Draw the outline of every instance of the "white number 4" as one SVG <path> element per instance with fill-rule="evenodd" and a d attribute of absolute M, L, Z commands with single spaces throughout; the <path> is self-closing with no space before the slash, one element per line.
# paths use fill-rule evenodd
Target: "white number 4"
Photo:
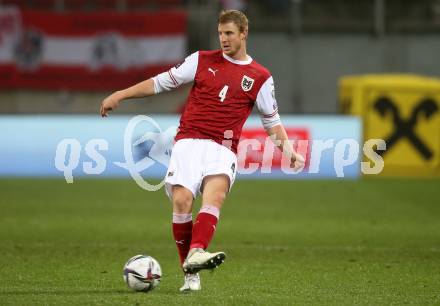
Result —
<path fill-rule="evenodd" d="M 228 89 L 228 85 L 225 85 L 222 89 L 219 94 L 220 101 L 223 102 L 225 100 Z"/>

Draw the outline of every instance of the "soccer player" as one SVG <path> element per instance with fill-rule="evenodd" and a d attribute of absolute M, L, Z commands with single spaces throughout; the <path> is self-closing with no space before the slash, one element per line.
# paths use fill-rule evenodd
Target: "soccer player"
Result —
<path fill-rule="evenodd" d="M 296 170 L 302 169 L 304 165 L 304 158 L 293 150 L 279 116 L 274 91 L 274 81 L 269 71 L 249 56 L 246 51 L 246 43 L 248 35 L 248 19 L 242 12 L 234 10 L 221 12 L 218 21 L 218 33 L 221 50 L 199 51 L 190 55 L 181 63 L 167 71 L 124 90 L 117 91 L 103 100 L 100 112 L 103 117 L 107 116 L 109 111 L 116 109 L 124 99 L 149 96 L 174 89 L 186 83 L 193 82 L 180 122 L 165 181 L 166 191 L 172 202 L 173 208 L 172 229 L 184 274 L 184 284 L 180 291 L 191 291 L 200 290 L 200 280 L 198 272 L 203 269 L 211 269 L 217 267 L 225 260 L 226 254 L 222 252 L 211 253 L 206 250 L 215 232 L 223 203 L 234 182 L 237 164 L 236 152 L 242 128 L 254 105 L 258 108 L 264 128 L 269 135 L 274 135 L 276 145 L 291 159 L 291 167 Z M 194 224 L 192 220 L 193 201 L 200 194 L 202 195 L 202 205 Z"/>

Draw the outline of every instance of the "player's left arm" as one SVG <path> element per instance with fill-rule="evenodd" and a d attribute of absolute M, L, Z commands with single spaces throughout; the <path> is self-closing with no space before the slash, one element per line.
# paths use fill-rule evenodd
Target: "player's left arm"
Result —
<path fill-rule="evenodd" d="M 272 77 L 269 77 L 262 86 L 257 96 L 256 104 L 261 116 L 262 123 L 267 133 L 271 138 L 274 143 L 282 152 L 286 156 L 291 160 L 291 166 L 296 171 L 300 170 L 304 167 L 305 161 L 304 157 L 295 151 L 288 138 L 287 132 L 281 122 L 275 97 L 274 81 Z"/>
<path fill-rule="evenodd" d="M 287 131 L 286 133 L 285 129 L 282 124 L 278 124 L 274 126 L 266 129 L 267 134 L 271 137 L 275 144 L 283 153 L 285 155 L 291 160 L 291 166 L 295 171 L 299 171 L 304 168 L 305 160 L 303 156 L 295 151 L 293 147 L 288 138 Z"/>

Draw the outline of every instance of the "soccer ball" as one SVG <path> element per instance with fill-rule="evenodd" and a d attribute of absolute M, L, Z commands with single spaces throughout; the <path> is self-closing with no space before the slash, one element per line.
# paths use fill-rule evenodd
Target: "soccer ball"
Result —
<path fill-rule="evenodd" d="M 152 290 L 159 285 L 161 279 L 162 273 L 161 268 L 157 260 L 150 256 L 146 255 L 136 255 L 128 260 L 124 267 L 123 274 L 124 280 L 128 287 L 136 291 L 148 292 Z"/>

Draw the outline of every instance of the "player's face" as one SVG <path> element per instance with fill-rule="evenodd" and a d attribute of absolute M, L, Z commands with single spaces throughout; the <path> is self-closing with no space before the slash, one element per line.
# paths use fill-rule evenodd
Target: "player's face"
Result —
<path fill-rule="evenodd" d="M 228 23 L 218 25 L 218 30 L 220 45 L 223 52 L 228 56 L 233 57 L 237 52 L 241 50 L 244 45 L 244 42 L 246 38 L 246 33 L 240 32 L 236 24 L 232 22 Z"/>

